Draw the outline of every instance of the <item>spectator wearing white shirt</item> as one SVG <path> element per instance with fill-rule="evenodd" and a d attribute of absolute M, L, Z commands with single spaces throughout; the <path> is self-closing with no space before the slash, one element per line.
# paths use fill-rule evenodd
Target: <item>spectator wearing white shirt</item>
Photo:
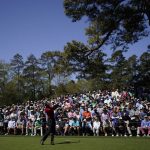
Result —
<path fill-rule="evenodd" d="M 112 101 L 108 96 L 104 101 L 104 104 L 107 104 L 109 107 L 111 105 Z"/>
<path fill-rule="evenodd" d="M 110 127 L 108 119 L 109 121 L 110 119 L 110 118 L 108 114 L 106 109 L 104 109 L 102 115 L 101 114 L 101 119 L 103 130 L 106 137 L 107 135 L 107 131 L 106 130 Z"/>
<path fill-rule="evenodd" d="M 12 109 L 11 111 L 10 118 L 14 120 L 17 120 L 18 116 L 16 110 Z"/>
<path fill-rule="evenodd" d="M 120 95 L 118 91 L 118 89 L 117 89 L 111 93 L 112 98 L 116 98 L 116 100 L 119 96 L 120 98 Z"/>
<path fill-rule="evenodd" d="M 95 119 L 94 117 L 93 126 L 93 130 L 94 136 L 99 136 L 100 124 L 100 122 L 97 117 Z"/>
<path fill-rule="evenodd" d="M 16 132 L 16 121 L 11 118 L 12 119 L 8 121 L 8 124 L 6 136 L 8 134 L 10 134 L 10 131 L 13 130 L 15 136 Z"/>

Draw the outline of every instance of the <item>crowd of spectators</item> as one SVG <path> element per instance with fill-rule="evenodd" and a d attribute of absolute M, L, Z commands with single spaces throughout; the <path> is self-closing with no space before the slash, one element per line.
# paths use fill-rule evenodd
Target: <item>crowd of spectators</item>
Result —
<path fill-rule="evenodd" d="M 14 104 L 10 106 L 4 106 L 0 108 L 0 134 L 5 135 L 13 134 L 16 135 L 34 136 L 38 135 L 42 136 L 46 130 L 46 115 L 44 112 L 45 102 L 50 101 L 52 105 L 58 104 L 61 106 L 55 110 L 56 128 L 56 135 L 66 136 L 65 135 L 72 136 L 70 135 L 94 136 L 150 136 L 150 102 L 145 96 L 141 97 L 135 96 L 133 92 L 125 90 L 120 91 L 117 89 L 111 91 L 107 90 L 101 91 L 101 90 L 71 95 L 60 96 L 60 97 L 50 99 L 46 98 L 36 101 L 28 101 L 24 103 L 20 104 Z"/>

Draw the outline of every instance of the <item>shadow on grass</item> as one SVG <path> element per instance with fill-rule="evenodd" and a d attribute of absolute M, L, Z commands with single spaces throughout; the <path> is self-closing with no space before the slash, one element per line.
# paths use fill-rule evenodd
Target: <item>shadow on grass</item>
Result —
<path fill-rule="evenodd" d="M 54 144 L 69 144 L 76 143 L 80 143 L 80 140 L 76 141 L 64 140 L 66 141 L 59 142 Z"/>
<path fill-rule="evenodd" d="M 75 144 L 80 143 L 80 140 L 76 141 L 75 141 L 66 140 L 61 142 L 56 142 L 54 145 L 61 144 L 68 144 L 77 143 Z M 42 145 L 50 145 L 52 144 L 45 144 L 45 143 Z M 53 146 L 53 145 L 52 145 L 52 146 Z"/>
<path fill-rule="evenodd" d="M 80 140 L 76 141 L 75 141 L 66 140 L 61 142 L 57 142 L 53 145 L 62 144 L 70 144 L 77 143 L 75 144 L 80 143 Z M 43 144 L 46 145 L 52 145 L 50 144 Z"/>

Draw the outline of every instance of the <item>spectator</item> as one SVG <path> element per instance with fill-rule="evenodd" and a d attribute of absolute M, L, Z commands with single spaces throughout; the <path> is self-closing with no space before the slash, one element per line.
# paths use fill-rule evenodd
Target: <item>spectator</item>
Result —
<path fill-rule="evenodd" d="M 40 118 L 38 118 L 35 120 L 34 127 L 34 136 L 37 135 L 37 131 L 39 130 L 40 131 L 40 135 L 43 136 L 43 132 L 42 123 Z"/>
<path fill-rule="evenodd" d="M 125 90 L 118 92 L 120 90 L 109 91 L 105 90 L 105 91 L 99 90 L 97 91 L 93 91 L 86 93 L 70 95 L 62 96 L 55 99 L 51 99 L 53 105 L 55 105 L 57 101 L 61 107 L 54 111 L 54 117 L 56 121 L 58 129 L 58 135 L 66 135 L 70 132 L 74 134 L 78 133 L 78 124 L 75 128 L 73 124 L 74 118 L 70 126 L 67 118 L 72 118 L 76 117 L 79 122 L 79 126 L 80 130 L 85 135 L 93 135 L 93 129 L 95 120 L 94 119 L 95 117 L 99 119 L 102 124 L 102 128 L 100 128 L 101 133 L 100 131 L 99 135 L 103 132 L 105 136 L 110 134 L 115 135 L 135 135 L 143 130 L 139 130 L 141 125 L 141 121 L 143 121 L 145 117 L 146 113 L 149 118 L 150 114 L 150 106 L 148 101 L 146 101 L 145 94 L 142 96 L 142 100 L 134 95 L 133 90 L 131 91 Z M 9 106 L 4 106 L 2 114 L 3 113 L 4 118 L 3 121 L 3 132 L 6 133 L 8 132 L 8 123 L 10 120 L 10 118 L 16 121 L 16 129 L 16 133 L 23 134 L 22 129 L 22 123 L 21 119 L 24 118 L 24 129 L 26 126 L 26 132 L 28 136 L 31 132 L 31 135 L 35 135 L 34 128 L 35 130 L 35 124 L 36 118 L 40 118 L 42 128 L 44 134 L 46 131 L 46 118 L 44 110 L 44 105 L 48 98 L 43 98 L 42 100 L 34 101 L 28 101 L 22 104 Z M 147 128 L 145 134 L 148 134 Z M 2 125 L 2 120 L 0 120 L 1 125 Z M 21 132 L 17 132 L 17 131 L 21 130 Z M 122 95 L 122 97 L 119 96 Z M 1 126 L 0 130 L 1 132 Z"/>
<path fill-rule="evenodd" d="M 100 126 L 100 122 L 98 118 L 97 117 L 93 119 L 93 130 L 94 136 L 99 136 Z"/>
<path fill-rule="evenodd" d="M 1 136 L 4 132 L 4 114 L 2 110 L 2 108 L 0 108 L 0 134 Z"/>
<path fill-rule="evenodd" d="M 79 121 L 77 117 L 75 117 L 74 116 L 72 125 L 73 129 L 73 133 L 78 135 L 79 137 L 80 133 L 80 125 Z"/>
<path fill-rule="evenodd" d="M 16 124 L 16 132 L 18 132 L 18 130 L 21 130 L 21 135 L 24 135 L 25 123 L 25 122 L 24 118 L 21 117 L 17 119 Z"/>
<path fill-rule="evenodd" d="M 109 122 L 110 118 L 106 108 L 103 110 L 103 112 L 101 116 L 101 120 L 104 134 L 105 134 L 106 137 L 107 135 L 108 128 L 110 127 L 110 126 Z"/>
<path fill-rule="evenodd" d="M 112 122 L 112 126 L 113 132 L 117 135 L 115 136 L 119 136 L 118 131 L 118 124 L 120 116 L 119 112 L 117 111 L 117 107 L 115 107 L 112 114 L 111 118 Z M 111 135 L 114 136 L 114 134 Z"/>
<path fill-rule="evenodd" d="M 33 121 L 30 119 L 28 119 L 26 123 L 26 136 L 30 134 L 32 136 L 34 134 L 33 129 L 34 131 Z"/>
<path fill-rule="evenodd" d="M 10 113 L 7 109 L 4 114 L 4 133 L 8 134 L 7 133 L 8 129 L 7 131 L 8 125 L 8 123 L 10 119 Z"/>
<path fill-rule="evenodd" d="M 128 108 L 124 108 L 122 112 L 121 111 L 122 115 L 122 119 L 124 122 L 125 128 L 125 132 L 124 136 L 127 136 L 128 133 L 130 137 L 131 135 L 132 137 L 131 129 L 130 131 L 129 125 L 130 119 L 131 119 L 129 115 L 129 111 L 126 109 Z"/>
<path fill-rule="evenodd" d="M 15 119 L 14 121 L 12 117 L 11 120 L 8 121 L 8 126 L 6 135 L 10 134 L 11 132 L 12 129 L 15 136 L 16 132 L 16 124 Z"/>
<path fill-rule="evenodd" d="M 141 124 L 141 122 L 139 118 L 140 117 L 136 115 L 132 117 L 131 118 L 129 122 L 129 125 L 128 126 L 130 130 L 132 135 L 137 135 L 137 131 L 138 131 Z"/>
<path fill-rule="evenodd" d="M 145 115 L 143 121 L 142 119 L 141 126 L 139 128 L 137 135 L 138 137 L 140 133 L 140 131 L 141 131 L 144 137 L 145 136 L 146 136 L 147 133 L 147 136 L 150 136 L 150 123 L 149 119 L 147 115 Z"/>

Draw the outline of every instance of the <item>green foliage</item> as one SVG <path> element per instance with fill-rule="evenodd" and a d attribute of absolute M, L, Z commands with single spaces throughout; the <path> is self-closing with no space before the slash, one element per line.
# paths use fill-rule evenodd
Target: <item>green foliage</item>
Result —
<path fill-rule="evenodd" d="M 35 56 L 34 55 L 30 55 L 25 63 L 25 69 L 24 67 L 23 73 L 25 81 L 25 87 L 27 96 L 29 93 L 29 98 L 33 100 L 37 99 L 37 95 L 38 93 L 37 91 L 41 89 L 41 87 L 42 89 L 41 84 L 42 86 L 41 81 L 42 83 L 41 78 L 41 69 L 38 64 L 39 64 L 39 63 Z"/>
<path fill-rule="evenodd" d="M 24 68 L 24 64 L 23 57 L 19 54 L 18 54 L 14 55 L 14 56 L 10 63 L 11 71 L 12 75 L 11 78 L 13 78 L 13 82 L 17 85 L 15 85 L 17 92 L 16 90 L 17 94 L 16 93 L 18 101 L 19 102 L 21 102 L 23 98 L 22 99 L 23 93 L 23 86 L 24 84 L 22 74 Z"/>
<path fill-rule="evenodd" d="M 143 86 L 149 88 L 150 88 L 150 83 L 149 85 L 150 81 L 150 52 L 144 52 L 141 56 L 139 62 L 139 72 L 138 76 L 139 82 L 136 84 L 139 84 L 139 86 Z"/>
<path fill-rule="evenodd" d="M 7 103 L 7 101 L 5 100 L 7 100 L 5 95 L 7 94 L 5 94 L 7 91 L 7 85 L 9 78 L 9 64 L 6 63 L 2 61 L 0 61 L 0 105 L 3 104 Z"/>
<path fill-rule="evenodd" d="M 1 105 L 5 105 L 3 104 L 8 105 L 13 103 L 17 104 L 15 103 L 21 102 L 17 99 L 19 99 L 19 94 L 17 90 L 16 91 L 16 87 L 14 83 L 12 82 L 8 82 L 5 87 L 5 91 L 4 91 L 1 103 Z"/>
<path fill-rule="evenodd" d="M 11 66 L 12 71 L 13 69 L 13 72 L 19 76 L 21 73 L 23 69 L 24 65 L 23 58 L 20 54 L 15 54 L 17 55 L 14 55 L 13 59 L 12 59 L 10 64 Z"/>
<path fill-rule="evenodd" d="M 69 94 L 82 93 L 100 89 L 102 90 L 116 88 L 120 89 L 131 86 L 137 88 L 139 87 L 150 88 L 149 86 L 150 66 L 149 68 L 150 60 L 150 55 L 149 51 L 143 53 L 139 59 L 134 55 L 127 59 L 124 55 L 124 51 L 120 50 L 114 51 L 111 57 L 106 59 L 105 58 L 106 55 L 100 51 L 95 52 L 91 53 L 87 56 L 84 55 L 88 53 L 82 53 L 82 50 L 86 52 L 86 46 L 82 43 L 75 41 L 67 44 L 64 52 L 47 52 L 42 54 L 40 59 L 37 59 L 34 55 L 30 55 L 25 62 L 23 60 L 19 62 L 17 58 L 13 59 L 10 64 L 3 63 L 5 62 L 0 62 L 0 105 L 16 103 L 20 103 L 27 100 L 34 100 L 41 99 L 44 97 L 51 97 L 64 95 Z M 25 66 L 20 65 L 25 63 Z M 57 82 L 54 81 L 57 80 Z"/>
<path fill-rule="evenodd" d="M 51 83 L 54 77 L 55 77 L 55 73 L 56 67 L 55 67 L 58 60 L 60 56 L 60 52 L 56 51 L 52 52 L 50 51 L 48 51 L 46 52 L 41 55 L 40 62 L 42 69 L 42 77 L 45 78 L 43 79 L 47 81 L 48 79 L 48 82 L 44 82 L 45 86 L 49 88 L 48 89 L 46 93 L 49 95 L 50 94 L 52 94 L 52 90 L 51 85 L 53 83 Z"/>
<path fill-rule="evenodd" d="M 110 76 L 111 84 L 113 88 L 121 88 L 125 85 L 126 85 L 125 75 L 127 74 L 125 74 L 126 70 L 125 71 L 126 67 L 125 65 L 126 63 L 125 57 L 123 55 L 122 51 L 120 50 L 117 51 L 115 51 L 112 55 L 110 59 L 111 66 L 110 64 L 111 71 Z"/>
<path fill-rule="evenodd" d="M 84 16 L 89 22 L 89 26 L 86 30 L 86 34 L 88 37 L 89 41 L 89 45 L 92 45 L 90 49 L 88 50 L 94 51 L 92 50 L 97 50 L 103 46 L 104 45 L 111 44 L 114 49 L 119 46 L 126 48 L 127 44 L 134 43 L 141 39 L 142 38 L 148 35 L 148 30 L 150 23 L 150 5 L 149 0 L 93 0 L 86 0 L 78 1 L 64 0 L 64 4 L 65 14 L 72 19 L 73 22 L 81 20 Z"/>
<path fill-rule="evenodd" d="M 72 80 L 70 81 L 65 85 L 67 93 L 72 94 L 79 93 L 79 90 L 77 84 L 76 85 L 75 81 Z"/>
<path fill-rule="evenodd" d="M 69 64 L 72 68 L 72 72 L 77 72 L 78 75 L 77 76 L 78 78 L 82 78 L 86 79 L 97 78 L 95 77 L 102 75 L 100 74 L 105 74 L 106 69 L 106 65 L 104 63 L 104 57 L 107 55 L 99 51 L 91 53 L 89 53 L 88 48 L 87 46 L 80 42 L 74 41 L 70 42 L 72 43 L 67 43 L 67 44 L 64 49 L 64 55 Z"/>

